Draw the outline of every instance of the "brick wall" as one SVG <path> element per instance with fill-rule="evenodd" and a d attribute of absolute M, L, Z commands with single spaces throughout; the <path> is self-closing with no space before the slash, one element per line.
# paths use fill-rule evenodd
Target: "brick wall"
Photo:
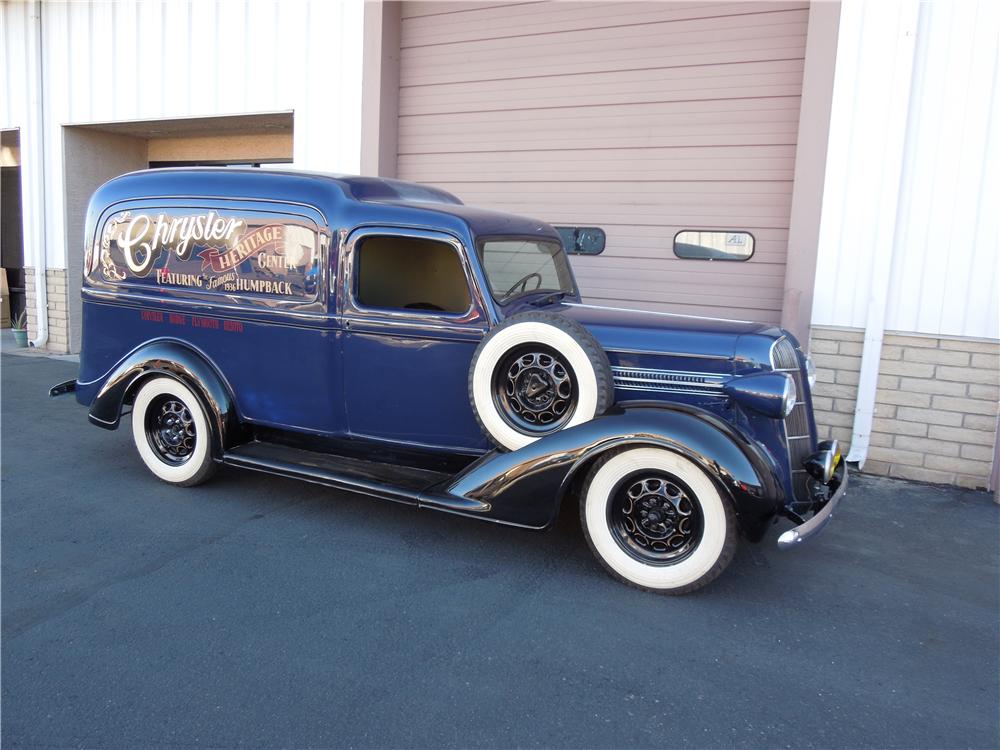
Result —
<path fill-rule="evenodd" d="M 47 269 L 46 274 L 49 337 L 45 349 L 57 353 L 66 353 L 70 352 L 69 343 L 67 278 L 65 269 Z M 34 268 L 25 268 L 26 306 L 28 314 L 28 322 L 29 340 L 38 336 L 38 322 L 36 313 L 35 272 Z"/>
<path fill-rule="evenodd" d="M 894 334 L 886 334 L 882 348 L 875 415 L 865 472 L 980 489 L 988 485 L 997 434 L 998 403 L 1000 399 L 1000 342 Z M 813 327 L 810 348 L 817 368 L 817 381 L 814 391 L 814 405 L 820 437 L 835 437 L 847 448 L 851 438 L 863 338 L 861 330 Z"/>

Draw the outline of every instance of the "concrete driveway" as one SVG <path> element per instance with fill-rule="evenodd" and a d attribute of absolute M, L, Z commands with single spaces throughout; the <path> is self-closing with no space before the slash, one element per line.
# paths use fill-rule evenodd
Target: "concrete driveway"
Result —
<path fill-rule="evenodd" d="M 90 426 L 72 397 L 49 400 L 47 386 L 75 375 L 75 364 L 42 358 L 2 357 L 2 740 L 4 747 L 514 747 L 996 747 L 998 743 L 1000 575 L 1000 510 L 987 494 L 861 477 L 823 537 L 792 553 L 779 553 L 772 542 L 742 547 L 730 569 L 704 592 L 679 599 L 643 594 L 611 581 L 592 558 L 580 534 L 575 508 L 566 508 L 555 530 L 541 535 L 404 507 L 263 475 L 224 469 L 205 487 L 182 491 L 158 482 L 138 463 L 127 429 L 109 433 Z"/>

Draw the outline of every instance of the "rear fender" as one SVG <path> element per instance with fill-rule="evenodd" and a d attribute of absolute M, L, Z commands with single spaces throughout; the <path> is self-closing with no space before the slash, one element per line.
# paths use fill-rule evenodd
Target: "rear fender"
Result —
<path fill-rule="evenodd" d="M 453 479 L 426 492 L 426 503 L 433 506 L 435 495 L 476 501 L 491 520 L 540 529 L 553 524 L 562 500 L 595 459 L 607 451 L 630 446 L 658 446 L 678 453 L 694 461 L 714 480 L 724 497 L 732 502 L 746 536 L 759 539 L 767 522 L 782 506 L 782 491 L 767 456 L 724 422 L 700 410 L 653 402 L 617 405 L 606 414 L 589 422 L 548 435 L 514 452 L 493 451 L 475 462 Z"/>
<path fill-rule="evenodd" d="M 231 391 L 218 371 L 203 354 L 182 342 L 161 339 L 149 342 L 132 352 L 109 373 L 91 404 L 88 415 L 91 422 L 101 427 L 114 430 L 118 427 L 123 407 L 132 402 L 142 383 L 154 376 L 172 377 L 190 387 L 200 399 L 213 426 L 213 456 L 220 457 L 238 429 L 235 406 Z"/>

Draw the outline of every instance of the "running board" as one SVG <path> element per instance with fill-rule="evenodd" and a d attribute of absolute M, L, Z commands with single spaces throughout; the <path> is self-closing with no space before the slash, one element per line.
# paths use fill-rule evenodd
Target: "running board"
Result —
<path fill-rule="evenodd" d="M 50 388 L 49 393 L 49 397 L 56 397 L 70 393 L 75 392 L 77 384 L 76 378 L 58 384 Z"/>
<path fill-rule="evenodd" d="M 462 513 L 482 513 L 490 510 L 490 504 L 464 498 L 436 493 L 425 494 L 430 488 L 447 483 L 455 477 L 447 473 L 306 450 L 275 443 L 254 441 L 233 448 L 224 453 L 222 462 L 228 465 L 301 480 L 393 501 Z"/>

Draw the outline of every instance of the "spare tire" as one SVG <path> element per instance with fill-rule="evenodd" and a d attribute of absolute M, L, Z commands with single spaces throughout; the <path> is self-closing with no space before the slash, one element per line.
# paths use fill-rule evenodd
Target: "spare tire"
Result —
<path fill-rule="evenodd" d="M 610 365 L 606 353 L 590 332 L 574 320 L 550 312 L 528 312 L 512 316 L 489 332 L 478 346 L 472 359 L 469 377 L 469 393 L 474 413 L 485 433 L 499 446 L 515 450 L 558 430 L 585 422 L 605 412 L 613 402 L 613 383 Z"/>

